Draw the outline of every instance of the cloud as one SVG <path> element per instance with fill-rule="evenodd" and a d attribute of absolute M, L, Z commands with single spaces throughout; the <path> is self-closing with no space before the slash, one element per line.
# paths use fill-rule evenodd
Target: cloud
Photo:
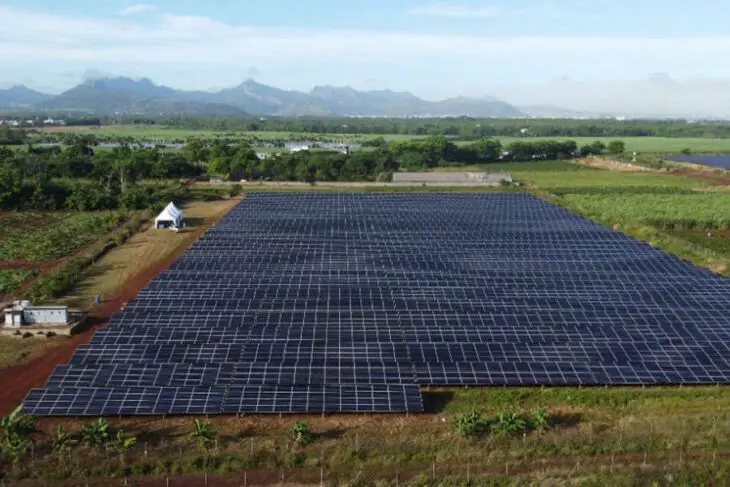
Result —
<path fill-rule="evenodd" d="M 205 89 L 213 78 L 218 86 L 233 86 L 257 70 L 266 82 L 290 89 L 309 89 L 316 84 L 361 85 L 376 72 L 379 86 L 368 87 L 410 91 L 430 99 L 459 95 L 485 96 L 491 93 L 528 100 L 570 102 L 573 91 L 586 94 L 579 104 L 597 105 L 602 92 L 620 93 L 609 86 L 580 84 L 641 78 L 651 73 L 670 73 L 677 83 L 695 77 L 730 79 L 730 65 L 716 62 L 730 53 L 730 35 L 669 37 L 629 36 L 513 36 L 432 34 L 387 30 L 262 28 L 224 22 L 207 17 L 160 14 L 143 18 L 133 16 L 110 18 L 59 14 L 0 6 L 0 51 L 3 55 L 2 81 L 17 81 L 26 75 L 68 88 L 68 78 L 61 75 L 73 68 L 78 74 L 88 67 L 133 77 L 149 76 L 157 82 L 188 89 Z M 719 88 L 704 87 L 708 97 L 725 100 Z M 547 84 L 563 76 L 569 76 L 570 82 Z M 546 85 L 531 98 L 531 86 Z M 23 25 L 24 39 L 17 38 L 17 25 Z M 489 84 L 502 85 L 494 92 Z M 681 88 L 692 91 L 697 84 Z M 661 105 L 655 96 L 651 104 Z M 665 103 L 674 103 L 668 94 Z M 553 91 L 562 95 L 550 98 Z M 188 74 L 177 73 L 183 67 Z M 664 80 L 661 86 L 673 84 Z"/>
<path fill-rule="evenodd" d="M 125 16 L 134 15 L 147 12 L 151 12 L 157 10 L 157 8 L 155 5 L 147 4 L 134 4 L 136 5 L 131 5 L 119 11 L 119 14 Z"/>
<path fill-rule="evenodd" d="M 101 70 L 91 68 L 84 71 L 81 78 L 85 81 L 89 81 L 98 80 L 114 76 L 109 72 Z"/>
<path fill-rule="evenodd" d="M 482 5 L 456 4 L 438 3 L 417 5 L 411 8 L 408 12 L 413 15 L 462 18 L 466 17 L 483 18 L 495 17 L 503 12 L 502 8 L 498 6 Z"/>

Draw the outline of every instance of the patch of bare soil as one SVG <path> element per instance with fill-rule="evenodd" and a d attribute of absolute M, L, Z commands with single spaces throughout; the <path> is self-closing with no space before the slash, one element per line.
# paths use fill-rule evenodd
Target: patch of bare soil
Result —
<path fill-rule="evenodd" d="M 657 172 L 657 170 L 641 166 L 609 159 L 592 156 L 586 158 L 577 160 L 576 163 L 583 166 L 621 172 Z"/>
<path fill-rule="evenodd" d="M 687 168 L 685 169 L 676 169 L 669 172 L 669 174 L 683 177 L 687 177 L 698 180 L 720 185 L 730 185 L 730 176 L 709 170 L 691 169 Z"/>

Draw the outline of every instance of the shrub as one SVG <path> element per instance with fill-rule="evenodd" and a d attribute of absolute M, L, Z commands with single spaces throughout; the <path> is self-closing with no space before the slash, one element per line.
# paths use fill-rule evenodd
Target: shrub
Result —
<path fill-rule="evenodd" d="M 233 184 L 229 189 L 229 196 L 232 197 L 236 197 L 241 195 L 243 191 L 242 185 L 238 184 Z"/>
<path fill-rule="evenodd" d="M 511 412 L 502 412 L 498 417 L 497 422 L 491 425 L 493 433 L 502 436 L 508 436 L 526 428 L 527 425 L 525 420 L 515 413 Z"/>
<path fill-rule="evenodd" d="M 469 437 L 478 436 L 484 433 L 487 429 L 488 423 L 481 413 L 474 411 L 472 411 L 459 417 L 456 422 L 456 429 L 458 434 L 464 437 Z"/>
<path fill-rule="evenodd" d="M 543 408 L 539 408 L 533 412 L 530 419 L 531 425 L 534 429 L 539 431 L 543 431 L 549 428 L 551 419 L 547 410 Z"/>
<path fill-rule="evenodd" d="M 292 429 L 292 433 L 294 437 L 295 443 L 301 446 L 305 446 L 313 441 L 313 435 L 310 429 L 309 424 L 305 421 L 298 421 Z"/>

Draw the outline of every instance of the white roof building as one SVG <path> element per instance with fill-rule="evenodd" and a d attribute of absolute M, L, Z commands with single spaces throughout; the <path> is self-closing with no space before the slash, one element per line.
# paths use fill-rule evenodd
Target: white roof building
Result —
<path fill-rule="evenodd" d="M 171 201 L 160 214 L 155 219 L 155 228 L 182 228 L 184 225 L 184 220 L 183 211 L 175 206 Z"/>

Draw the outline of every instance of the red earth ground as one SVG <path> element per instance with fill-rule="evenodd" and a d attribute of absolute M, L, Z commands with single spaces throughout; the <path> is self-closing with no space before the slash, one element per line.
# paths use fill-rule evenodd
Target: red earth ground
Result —
<path fill-rule="evenodd" d="M 715 172 L 691 169 L 677 169 L 669 172 L 669 174 L 684 177 L 688 177 L 694 179 L 722 185 L 730 185 L 730 177 Z"/>

